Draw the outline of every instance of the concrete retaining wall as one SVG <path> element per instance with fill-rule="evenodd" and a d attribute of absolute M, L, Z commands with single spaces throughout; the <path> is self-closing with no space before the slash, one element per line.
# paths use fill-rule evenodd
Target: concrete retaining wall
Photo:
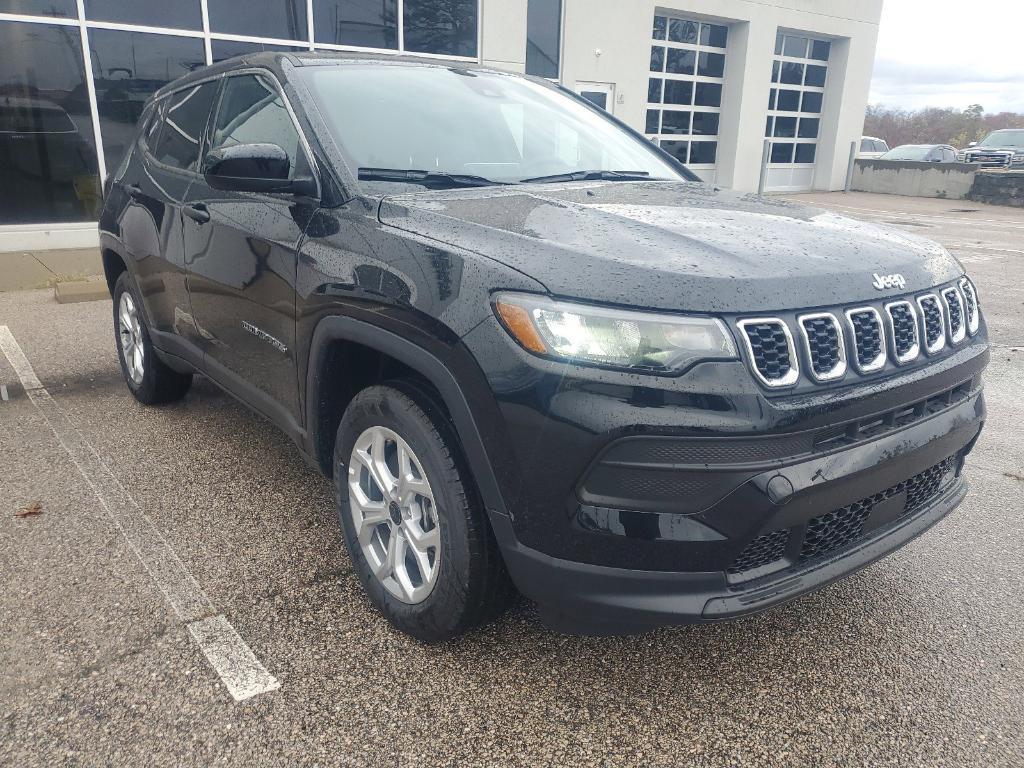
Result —
<path fill-rule="evenodd" d="M 966 199 L 970 195 L 977 171 L 977 166 L 960 163 L 938 163 L 868 160 L 856 160 L 851 188 L 855 191 L 922 197 L 953 199 Z"/>
<path fill-rule="evenodd" d="M 970 194 L 970 199 L 978 202 L 1019 207 L 1024 207 L 1024 171 L 1003 171 L 987 172 L 983 171 L 977 173 L 973 188 Z"/>

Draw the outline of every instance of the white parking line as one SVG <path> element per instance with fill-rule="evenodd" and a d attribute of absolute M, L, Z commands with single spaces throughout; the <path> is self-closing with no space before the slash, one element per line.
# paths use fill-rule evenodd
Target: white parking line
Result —
<path fill-rule="evenodd" d="M 217 615 L 187 624 L 190 632 L 234 698 L 239 701 L 279 688 L 279 683 L 262 665 L 249 647 L 223 615 Z"/>
<path fill-rule="evenodd" d="M 8 389 L 6 385 L 0 383 L 0 401 L 6 402 L 10 400 Z"/>
<path fill-rule="evenodd" d="M 163 536 L 41 383 L 20 346 L 7 326 L 0 326 L 0 349 L 13 367 L 33 405 L 38 409 L 112 523 L 116 526 L 179 618 L 188 625 L 190 632 L 237 702 L 279 688 L 279 683 L 262 665 L 249 647 L 222 615 L 217 615 L 208 597 Z"/>

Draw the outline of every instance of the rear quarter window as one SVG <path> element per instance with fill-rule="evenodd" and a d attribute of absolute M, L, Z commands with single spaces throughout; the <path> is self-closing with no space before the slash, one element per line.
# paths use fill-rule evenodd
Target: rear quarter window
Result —
<path fill-rule="evenodd" d="M 217 93 L 218 83 L 208 82 L 175 93 L 167 98 L 162 130 L 152 154 L 158 162 L 176 169 L 192 171 L 197 169 L 205 131 Z"/>

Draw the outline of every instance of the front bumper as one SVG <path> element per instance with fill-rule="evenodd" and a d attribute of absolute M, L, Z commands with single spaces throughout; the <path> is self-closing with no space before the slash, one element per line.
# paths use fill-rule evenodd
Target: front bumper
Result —
<path fill-rule="evenodd" d="M 658 514 L 660 533 L 672 521 L 692 541 L 688 550 L 699 560 L 700 547 L 716 552 L 716 569 L 696 570 L 692 561 L 678 563 L 678 570 L 648 570 L 612 567 L 557 558 L 524 545 L 517 539 L 509 519 L 492 514 L 492 522 L 512 578 L 522 592 L 537 602 L 546 623 L 565 631 L 606 634 L 641 631 L 660 625 L 722 620 L 760 611 L 821 587 L 871 563 L 913 539 L 954 509 L 964 498 L 967 487 L 961 476 L 964 460 L 979 436 L 985 414 L 983 395 L 978 390 L 943 411 L 869 442 L 795 464 L 766 469 L 748 480 L 725 500 L 743 522 L 742 528 L 728 531 L 726 516 L 714 517 Z M 733 568 L 754 543 L 785 531 L 785 543 L 769 557 L 740 573 Z M 814 537 L 820 537 L 823 525 L 832 545 L 808 547 Z M 910 481 L 928 477 L 927 497 L 922 497 Z"/>

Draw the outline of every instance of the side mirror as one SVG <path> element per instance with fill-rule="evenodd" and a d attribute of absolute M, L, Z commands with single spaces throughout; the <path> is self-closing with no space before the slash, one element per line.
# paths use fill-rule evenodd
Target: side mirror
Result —
<path fill-rule="evenodd" d="M 977 146 L 978 142 L 973 142 L 973 141 L 969 143 L 968 147 L 971 148 Z"/>
<path fill-rule="evenodd" d="M 208 185 L 216 190 L 267 193 L 291 193 L 311 196 L 315 194 L 315 181 L 311 178 L 289 179 L 291 169 L 288 154 L 278 145 L 267 143 L 254 144 L 242 144 L 219 148 L 208 153 L 203 162 L 202 173 Z"/>

